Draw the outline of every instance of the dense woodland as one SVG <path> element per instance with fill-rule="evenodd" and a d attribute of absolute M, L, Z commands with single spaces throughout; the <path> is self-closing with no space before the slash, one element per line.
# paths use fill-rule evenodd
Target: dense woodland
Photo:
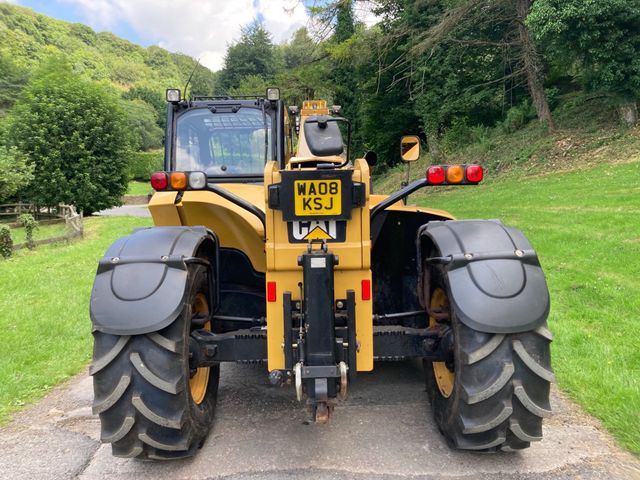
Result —
<path fill-rule="evenodd" d="M 259 21 L 244 27 L 241 38 L 228 47 L 223 70 L 213 73 L 190 58 L 155 47 L 143 48 L 106 33 L 96 33 L 86 26 L 58 21 L 19 7 L 0 3 L 0 166 L 14 165 L 15 179 L 0 179 L 0 198 L 19 194 L 45 204 L 72 200 L 91 212 L 115 201 L 125 188 L 94 186 L 90 177 L 117 174 L 113 186 L 127 181 L 119 167 L 86 169 L 106 159 L 124 158 L 126 151 L 144 151 L 162 148 L 165 87 L 183 87 L 190 73 L 195 72 L 189 90 L 190 95 L 261 94 L 267 86 L 279 86 L 288 104 L 299 104 L 305 99 L 324 98 L 343 107 L 343 114 L 355 124 L 355 151 L 375 150 L 384 165 L 398 163 L 398 137 L 411 132 L 421 134 L 433 158 L 445 157 L 471 143 L 482 140 L 490 131 L 515 132 L 533 121 L 551 135 L 558 127 L 555 111 L 564 101 L 596 102 L 607 107 L 621 127 L 637 124 L 640 89 L 640 0 L 378 0 L 371 2 L 381 22 L 369 28 L 356 21 L 357 0 L 320 1 L 310 10 L 311 21 L 285 44 L 277 45 Z M 55 130 L 51 124 L 67 109 L 84 116 L 84 109 L 74 103 L 91 100 L 110 113 L 108 123 L 114 139 L 122 138 L 119 148 L 79 138 L 75 143 L 67 138 L 72 122 Z M 34 186 L 33 178 L 53 173 L 55 179 L 67 179 L 68 186 L 55 192 Z M 87 121 L 96 133 L 107 126 L 90 108 Z M 63 98 L 65 107 L 54 105 Z M 38 110 L 50 105 L 46 114 Z M 67 160 L 76 160 L 72 169 Z"/>

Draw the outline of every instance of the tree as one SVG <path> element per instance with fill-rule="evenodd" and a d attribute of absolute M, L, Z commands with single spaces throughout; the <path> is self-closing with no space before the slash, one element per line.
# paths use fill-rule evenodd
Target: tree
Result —
<path fill-rule="evenodd" d="M 275 65 L 274 49 L 270 34 L 259 22 L 255 22 L 243 28 L 240 40 L 235 44 L 228 47 L 224 62 L 224 66 L 220 73 L 218 89 L 225 93 L 234 88 L 238 88 L 243 78 L 252 75 L 260 76 L 265 79 L 271 78 L 276 71 Z"/>
<path fill-rule="evenodd" d="M 8 55 L 0 52 L 0 111 L 11 108 L 15 101 L 17 95 L 27 82 L 28 78 L 27 72 L 15 65 Z"/>
<path fill-rule="evenodd" d="M 134 136 L 132 147 L 144 151 L 162 148 L 163 144 L 164 130 L 157 125 L 157 119 L 156 112 L 151 105 L 141 100 L 122 101 L 123 108 L 126 112 L 130 127 Z"/>
<path fill-rule="evenodd" d="M 23 154 L 15 147 L 0 146 L 0 172 L 3 172 L 0 176 L 0 203 L 7 201 L 15 195 L 19 189 L 29 184 L 33 177 L 33 164 L 29 163 L 27 156 Z"/>
<path fill-rule="evenodd" d="M 492 76 L 479 84 L 480 87 L 499 84 L 506 81 L 519 85 L 518 79 L 523 79 L 535 108 L 539 120 L 547 124 L 550 130 L 554 130 L 554 125 L 544 88 L 544 75 L 541 61 L 535 44 L 526 22 L 530 10 L 531 0 L 465 0 L 456 2 L 434 1 L 431 10 L 441 10 L 438 20 L 422 33 L 416 31 L 412 37 L 416 39 L 409 49 L 406 61 L 399 66 L 412 73 L 415 67 L 426 62 L 419 60 L 425 58 L 435 70 L 439 70 L 438 63 L 434 62 L 433 51 L 442 45 L 446 49 L 463 46 L 457 61 L 463 71 L 467 69 L 467 64 L 482 61 L 495 64 L 495 60 L 503 58 L 501 70 L 489 67 L 483 72 Z M 471 84 L 466 87 L 477 87 Z M 482 52 L 478 58 L 478 51 Z"/>
<path fill-rule="evenodd" d="M 355 35 L 355 27 L 353 13 L 353 5 L 352 0 L 340 0 L 336 6 L 336 22 L 335 31 L 331 41 L 335 46 L 333 58 L 333 66 L 332 75 L 334 95 L 334 103 L 342 106 L 345 116 L 355 119 L 357 111 L 356 104 L 356 82 L 354 76 L 353 62 L 348 53 L 350 40 Z M 353 128 L 357 128 L 356 124 Z"/>
<path fill-rule="evenodd" d="M 640 97 L 640 8 L 639 0 L 606 0 L 594 1 L 572 0 L 538 0 L 534 3 L 528 22 L 538 40 L 546 45 L 546 52 L 552 63 L 569 74 L 587 90 L 605 92 L 620 98 L 620 111 L 623 122 L 634 125 L 638 119 L 636 100 Z"/>
<path fill-rule="evenodd" d="M 167 104 L 162 92 L 160 92 L 150 88 L 141 86 L 137 86 L 123 93 L 121 97 L 125 100 L 141 100 L 154 108 L 156 116 L 156 123 L 163 131 L 166 127 Z"/>
<path fill-rule="evenodd" d="M 333 96 L 333 83 L 331 79 L 331 73 L 330 54 L 324 45 L 315 43 L 310 37 L 306 28 L 300 28 L 294 35 L 290 43 L 278 47 L 281 51 L 284 62 L 282 70 L 276 74 L 273 84 L 281 87 L 284 100 L 290 105 L 301 105 L 303 101 L 318 98 L 328 99 Z"/>
<path fill-rule="evenodd" d="M 22 153 L 29 156 L 34 165 L 34 181 L 22 192 L 33 202 L 42 206 L 51 206 L 61 203 L 72 204 L 87 214 L 120 204 L 120 199 L 126 190 L 126 160 L 131 141 L 127 119 L 119 104 L 119 98 L 103 85 L 86 80 L 72 73 L 71 68 L 60 57 L 48 60 L 35 74 L 16 103 L 10 119 L 8 137 Z"/>

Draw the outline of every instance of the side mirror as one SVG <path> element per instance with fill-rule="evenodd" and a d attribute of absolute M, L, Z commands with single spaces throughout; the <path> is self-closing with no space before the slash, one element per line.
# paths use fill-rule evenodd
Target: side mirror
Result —
<path fill-rule="evenodd" d="M 420 141 L 419 137 L 414 135 L 408 136 L 402 136 L 400 144 L 401 157 L 403 161 L 408 162 L 412 162 L 418 160 L 420 156 Z"/>
<path fill-rule="evenodd" d="M 363 157 L 364 159 L 370 167 L 372 167 L 376 165 L 378 161 L 378 157 L 376 153 L 373 151 L 367 151 L 364 155 Z"/>

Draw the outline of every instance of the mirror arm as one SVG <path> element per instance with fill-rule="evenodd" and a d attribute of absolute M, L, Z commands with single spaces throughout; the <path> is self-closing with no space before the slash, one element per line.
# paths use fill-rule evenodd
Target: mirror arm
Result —
<path fill-rule="evenodd" d="M 428 185 L 428 181 L 425 179 L 419 179 L 391 195 L 378 204 L 373 207 L 370 212 L 370 221 L 373 222 L 374 218 L 389 207 L 416 191 Z"/>

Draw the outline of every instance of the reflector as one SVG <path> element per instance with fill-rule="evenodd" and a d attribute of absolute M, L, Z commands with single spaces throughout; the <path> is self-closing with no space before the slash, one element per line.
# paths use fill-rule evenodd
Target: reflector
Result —
<path fill-rule="evenodd" d="M 431 166 L 427 171 L 426 177 L 428 182 L 435 185 L 443 184 L 445 180 L 445 169 L 441 166 Z"/>
<path fill-rule="evenodd" d="M 482 166 L 478 165 L 469 165 L 466 169 L 466 173 L 467 181 L 473 183 L 480 183 L 483 179 L 483 170 Z"/>
<path fill-rule="evenodd" d="M 457 184 L 464 182 L 464 176 L 465 172 L 463 167 L 459 165 L 456 165 L 447 167 L 446 177 L 448 183 Z"/>
<path fill-rule="evenodd" d="M 157 191 L 166 189 L 168 185 L 168 180 L 166 172 L 154 172 L 151 176 L 150 180 L 152 188 Z"/>
<path fill-rule="evenodd" d="M 275 302 L 277 298 L 277 295 L 276 282 L 272 281 L 268 281 L 270 282 L 267 282 L 267 301 L 270 302 Z"/>
<path fill-rule="evenodd" d="M 172 189 L 177 190 L 185 190 L 187 187 L 187 177 L 186 173 L 182 172 L 172 172 L 170 175 L 170 184 Z"/>
<path fill-rule="evenodd" d="M 363 301 L 367 301 L 371 299 L 371 284 L 370 280 L 366 279 L 363 279 L 361 283 L 361 287 L 362 293 L 361 291 L 362 299 Z"/>

